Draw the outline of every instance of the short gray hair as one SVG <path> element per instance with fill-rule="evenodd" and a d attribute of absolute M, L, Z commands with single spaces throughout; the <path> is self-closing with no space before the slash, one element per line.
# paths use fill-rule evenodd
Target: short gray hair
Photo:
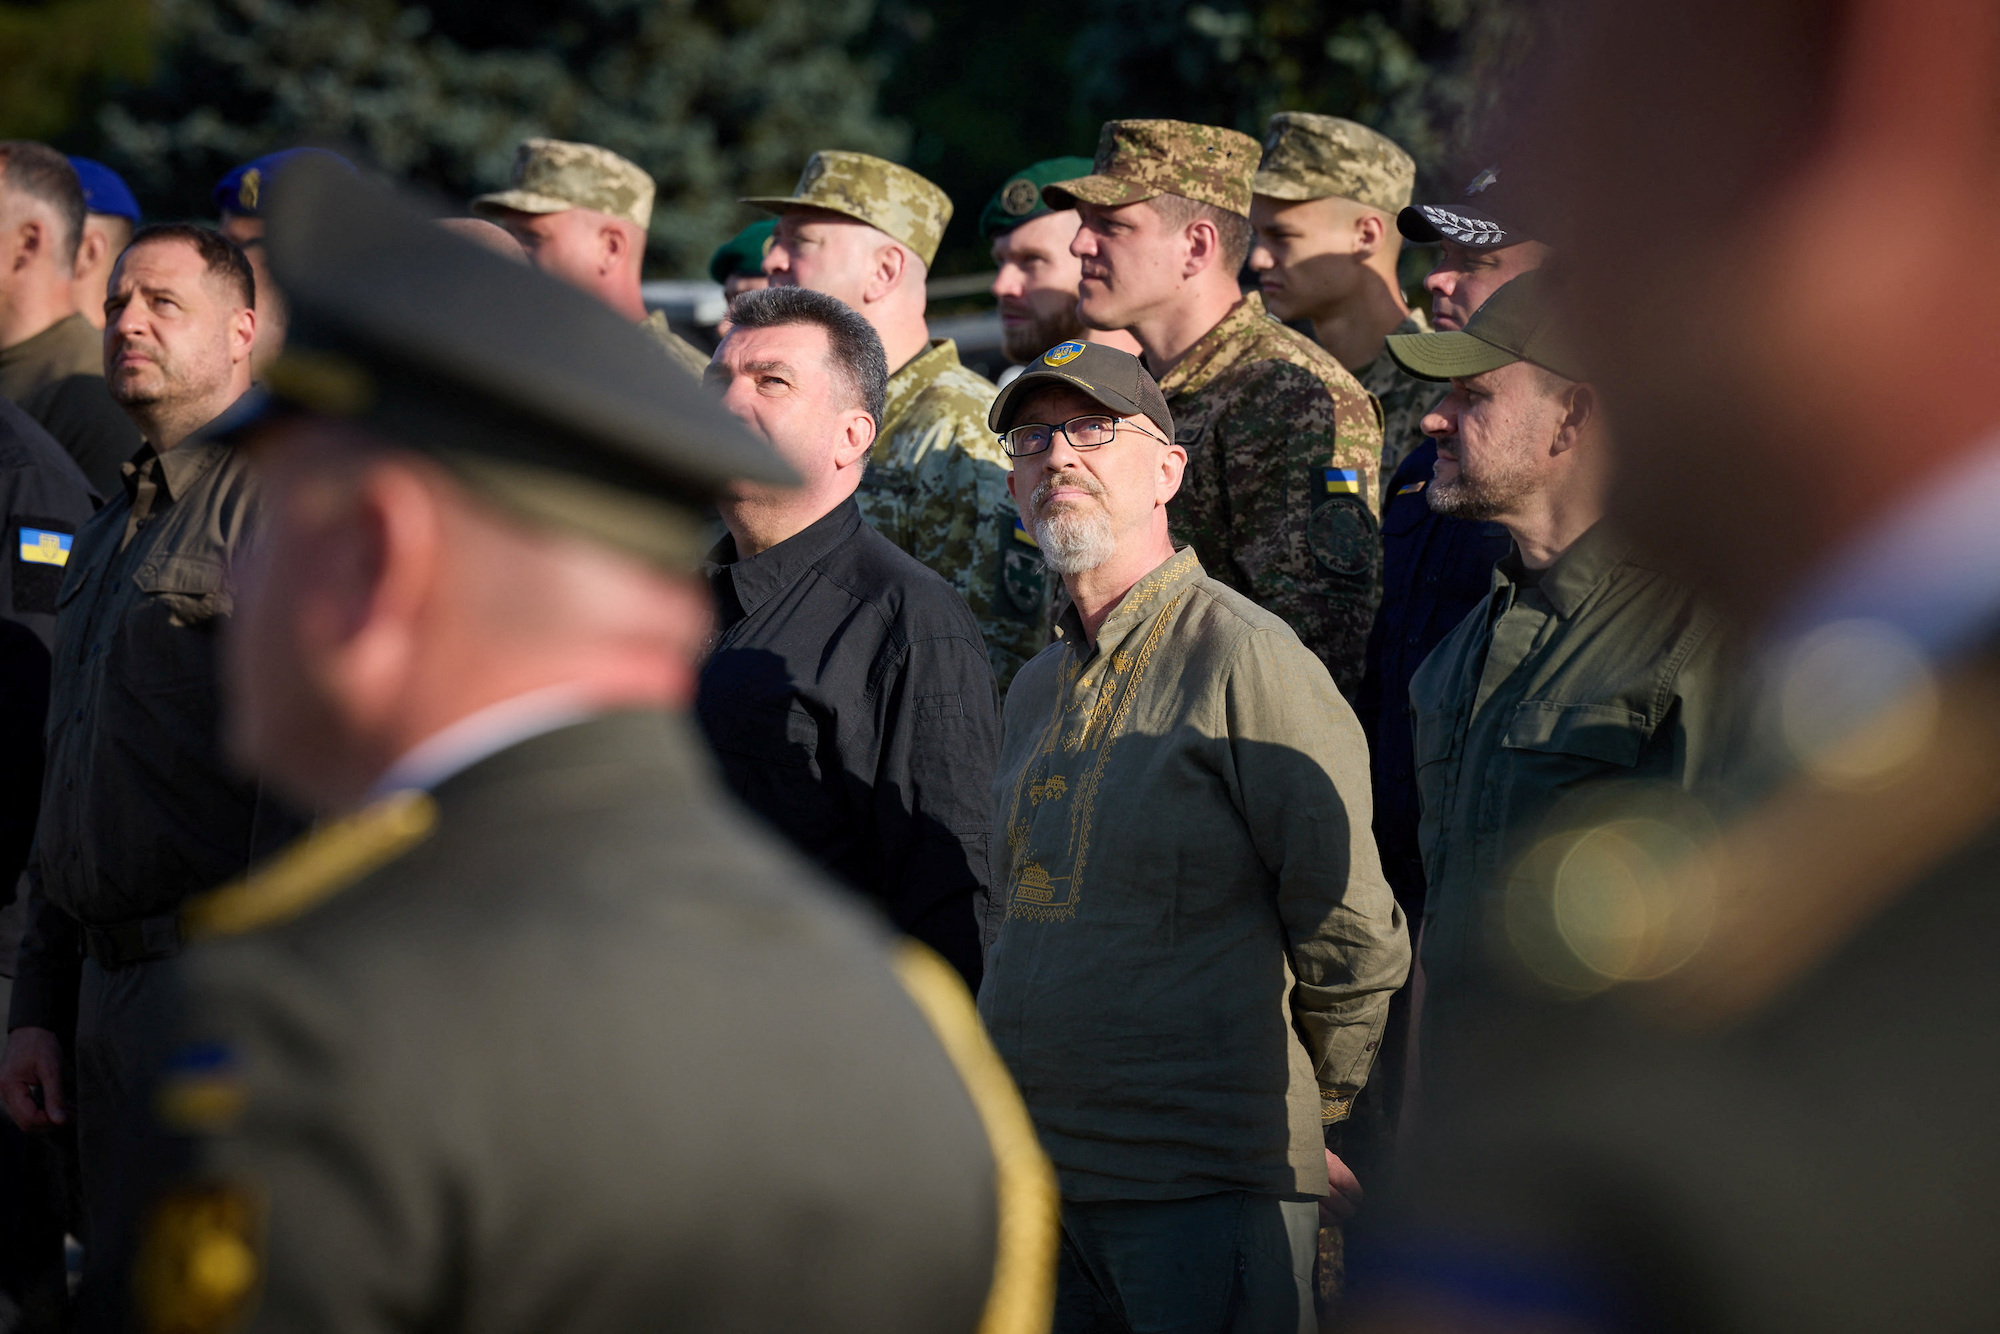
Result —
<path fill-rule="evenodd" d="M 836 297 L 803 287 L 777 286 L 740 293 L 731 302 L 729 318 L 735 328 L 771 328 L 795 325 L 814 325 L 826 332 L 828 356 L 837 378 L 845 383 L 857 405 L 867 411 L 879 427 L 884 414 L 888 376 L 885 353 L 879 335 L 864 317 Z"/>

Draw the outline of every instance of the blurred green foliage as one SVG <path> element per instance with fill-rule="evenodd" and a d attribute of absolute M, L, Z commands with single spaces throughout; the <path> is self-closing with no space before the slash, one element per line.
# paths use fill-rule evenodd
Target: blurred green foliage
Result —
<path fill-rule="evenodd" d="M 740 193 L 786 191 L 813 148 L 840 147 L 888 154 L 934 177 L 958 204 L 937 268 L 942 274 L 979 269 L 988 261 L 975 229 L 980 206 L 1009 172 L 1047 155 L 1092 152 L 1099 123 L 1115 116 L 1165 116 L 1227 124 L 1259 136 L 1272 111 L 1301 108 L 1351 116 L 1390 133 L 1418 156 L 1421 191 L 1455 193 L 1492 86 L 1523 43 L 1528 0 L 955 0 L 438 0 L 424 6 L 354 0 L 44 0 L 0 5 L 0 126 L 103 157 L 124 173 L 152 215 L 207 214 L 209 185 L 236 162 L 302 141 L 349 147 L 383 170 L 460 199 L 505 182 L 515 143 L 537 133 L 604 144 L 642 164 L 659 182 L 651 267 L 662 274 L 699 275 L 711 250 L 755 214 L 733 203 Z"/>

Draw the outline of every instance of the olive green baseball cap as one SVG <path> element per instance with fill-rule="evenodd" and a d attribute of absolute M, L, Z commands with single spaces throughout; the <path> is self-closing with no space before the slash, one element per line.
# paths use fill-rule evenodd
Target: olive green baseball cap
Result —
<path fill-rule="evenodd" d="M 928 266 L 932 263 L 954 206 L 943 190 L 917 172 L 884 159 L 856 152 L 826 150 L 814 153 L 805 166 L 792 195 L 780 197 L 747 197 L 738 201 L 777 213 L 804 207 L 823 209 L 871 225 L 909 248 Z"/>
<path fill-rule="evenodd" d="M 1117 207 L 1171 193 L 1248 217 L 1252 192 L 1251 182 L 1261 154 L 1257 140 L 1228 128 L 1162 119 L 1134 119 L 1108 122 L 1102 127 L 1091 174 L 1044 185 L 1043 197 L 1052 209 L 1072 209 L 1078 200 L 1105 207 Z"/>
<path fill-rule="evenodd" d="M 1564 335 L 1557 315 L 1553 282 L 1547 270 L 1533 270 L 1502 285 L 1479 307 L 1463 330 L 1387 336 L 1388 349 L 1395 362 L 1412 375 L 1432 382 L 1475 376 L 1518 361 L 1528 361 L 1572 381 L 1586 378 Z"/>
<path fill-rule="evenodd" d="M 1253 188 L 1254 193 L 1289 202 L 1335 197 L 1347 198 L 1394 216 L 1410 204 L 1417 169 L 1411 156 L 1389 138 L 1352 120 L 1307 112 L 1281 112 L 1271 118 Z"/>
<path fill-rule="evenodd" d="M 545 138 L 528 138 L 517 147 L 508 189 L 477 196 L 471 203 L 472 212 L 484 216 L 503 210 L 545 215 L 581 207 L 634 223 L 642 229 L 649 227 L 656 189 L 654 179 L 636 164 L 604 147 Z"/>
<path fill-rule="evenodd" d="M 1171 440 L 1175 429 L 1162 390 L 1138 357 L 1117 348 L 1070 339 L 1049 349 L 1029 365 L 998 394 L 988 412 L 988 427 L 999 435 L 1012 427 L 1015 409 L 1038 389 L 1053 383 L 1078 390 L 1119 416 L 1146 416 Z"/>
<path fill-rule="evenodd" d="M 979 228 L 982 239 L 988 239 L 1007 232 L 1034 218 L 1056 211 L 1042 198 L 1042 187 L 1053 182 L 1084 176 L 1092 170 L 1093 160 L 1079 156 L 1067 156 L 1040 161 L 1012 175 L 996 192 L 983 209 L 979 219 Z"/>
<path fill-rule="evenodd" d="M 269 261 L 293 311 L 285 353 L 268 371 L 262 419 L 293 412 L 352 421 L 378 438 L 434 460 L 475 493 L 526 520 L 562 530 L 667 569 L 693 569 L 710 543 L 706 506 L 739 481 L 796 486 L 797 476 L 766 443 L 749 433 L 691 376 L 663 371 L 658 345 L 632 322 L 570 285 L 437 227 L 418 209 L 389 189 L 314 160 L 302 160 L 278 176 L 267 213 Z M 258 429 L 245 419 L 238 434 Z"/>

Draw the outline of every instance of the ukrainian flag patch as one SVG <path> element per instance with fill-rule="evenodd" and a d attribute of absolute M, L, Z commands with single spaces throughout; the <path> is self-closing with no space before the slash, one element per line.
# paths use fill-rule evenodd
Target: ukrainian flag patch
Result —
<path fill-rule="evenodd" d="M 247 1097 L 234 1051 L 221 1042 L 196 1042 L 183 1048 L 170 1059 L 156 1095 L 156 1110 L 166 1127 L 184 1133 L 205 1133 L 226 1129 L 240 1117 Z"/>
<path fill-rule="evenodd" d="M 1013 522 L 1013 534 L 1014 540 L 1030 548 L 1039 549 L 1039 544 L 1032 533 L 1017 514 Z"/>
<path fill-rule="evenodd" d="M 1407 484 L 1397 490 L 1394 495 L 1399 496 L 1420 493 L 1427 485 L 1427 480 L 1419 480 Z"/>
<path fill-rule="evenodd" d="M 1359 494 L 1361 490 L 1360 473 L 1357 469 L 1335 468 L 1330 467 L 1322 469 L 1325 492 L 1329 494 Z"/>
<path fill-rule="evenodd" d="M 33 527 L 23 526 L 19 530 L 19 557 L 23 562 L 61 567 L 66 565 L 72 548 L 73 538 L 71 534 Z"/>

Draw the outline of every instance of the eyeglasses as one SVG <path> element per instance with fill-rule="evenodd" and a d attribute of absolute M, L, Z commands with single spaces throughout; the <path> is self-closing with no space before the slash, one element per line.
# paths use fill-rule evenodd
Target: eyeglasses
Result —
<path fill-rule="evenodd" d="M 1094 449 L 1110 443 L 1121 427 L 1129 425 L 1135 433 L 1166 443 L 1165 438 L 1137 426 L 1132 420 L 1099 414 L 1075 417 L 1059 425 L 1032 423 L 1017 426 L 999 435 L 1003 450 L 1012 458 L 1026 457 L 1049 451 L 1058 433 L 1067 438 L 1073 448 L 1080 450 Z"/>

